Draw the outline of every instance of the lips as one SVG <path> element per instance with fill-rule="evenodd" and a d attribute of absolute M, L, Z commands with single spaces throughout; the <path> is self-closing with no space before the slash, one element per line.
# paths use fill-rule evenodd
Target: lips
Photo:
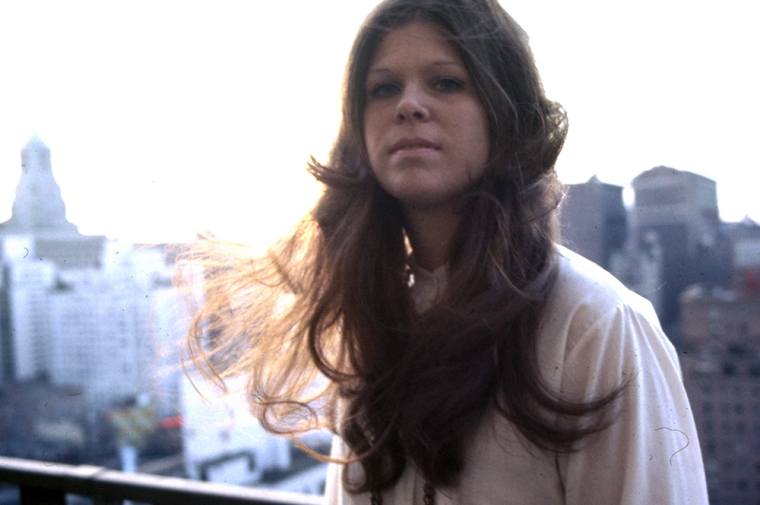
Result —
<path fill-rule="evenodd" d="M 424 149 L 432 149 L 437 150 L 441 148 L 438 145 L 430 141 L 423 138 L 416 137 L 414 138 L 404 138 L 393 144 L 390 150 L 391 154 L 401 151 L 407 150 Z"/>

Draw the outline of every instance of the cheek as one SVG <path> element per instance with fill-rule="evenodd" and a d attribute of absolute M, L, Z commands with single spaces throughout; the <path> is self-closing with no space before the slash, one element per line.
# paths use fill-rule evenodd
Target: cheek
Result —
<path fill-rule="evenodd" d="M 373 171 L 374 171 L 378 156 L 378 133 L 376 127 L 375 128 L 376 123 L 372 118 L 371 114 L 365 112 L 364 131 L 364 143 L 368 160 Z"/>
<path fill-rule="evenodd" d="M 481 109 L 481 116 L 479 121 L 480 127 L 480 133 L 482 156 L 482 166 L 484 167 L 489 161 L 491 154 L 491 138 L 489 121 L 485 111 Z"/>
<path fill-rule="evenodd" d="M 467 129 L 470 133 L 471 158 L 470 161 L 472 169 L 476 171 L 478 176 L 482 174 L 490 156 L 490 130 L 487 119 L 484 112 L 473 114 Z"/>

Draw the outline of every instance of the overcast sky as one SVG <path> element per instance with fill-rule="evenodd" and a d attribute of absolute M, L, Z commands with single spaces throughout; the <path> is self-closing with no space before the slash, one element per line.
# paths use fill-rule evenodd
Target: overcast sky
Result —
<path fill-rule="evenodd" d="M 323 161 L 338 128 L 340 83 L 349 46 L 359 24 L 376 2 L 360 0 L 265 2 L 242 1 L 4 2 L 0 4 L 0 219 L 8 219 L 20 169 L 20 150 L 35 129 L 52 151 L 53 170 L 67 205 L 68 218 L 84 232 L 132 241 L 181 241 L 206 228 L 226 237 L 247 240 L 271 240 L 311 208 L 318 190 L 303 169 L 310 154 Z M 727 0 L 720 2 L 645 0 L 639 2 L 503 0 L 502 4 L 527 31 L 549 96 L 564 105 L 570 117 L 570 135 L 557 167 L 566 183 L 583 182 L 596 173 L 602 181 L 626 186 L 639 173 L 660 164 L 699 173 L 718 181 L 720 211 L 725 220 L 738 220 L 747 214 L 760 221 L 757 154 L 760 110 L 758 2 Z"/>

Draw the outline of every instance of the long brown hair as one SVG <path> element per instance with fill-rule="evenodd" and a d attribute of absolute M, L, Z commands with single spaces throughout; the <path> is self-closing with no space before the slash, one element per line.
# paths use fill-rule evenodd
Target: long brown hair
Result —
<path fill-rule="evenodd" d="M 204 265 L 205 298 L 188 339 L 189 353 L 213 380 L 225 374 L 247 373 L 251 405 L 268 430 L 291 434 L 325 425 L 339 433 L 364 469 L 362 480 L 344 483 L 350 491 L 382 490 L 397 482 L 410 459 L 433 485 L 454 485 L 462 468 L 464 447 L 489 407 L 495 408 L 540 449 L 558 452 L 574 451 L 579 440 L 609 424 L 608 407 L 620 390 L 590 403 L 572 403 L 546 387 L 537 368 L 536 343 L 541 311 L 556 276 L 555 243 L 557 209 L 562 191 L 553 168 L 567 132 L 565 111 L 545 97 L 525 33 L 494 0 L 387 0 L 371 13 L 357 35 L 346 72 L 342 124 L 328 164 L 310 163 L 309 170 L 326 188 L 311 214 L 262 258 L 251 258 L 244 247 L 203 240 L 187 257 Z M 491 153 L 484 177 L 461 201 L 463 221 L 449 256 L 447 290 L 432 308 L 416 314 L 410 295 L 409 253 L 398 202 L 379 187 L 368 164 L 363 131 L 366 74 L 380 40 L 388 32 L 414 20 L 433 24 L 457 47 L 488 113 Z"/>

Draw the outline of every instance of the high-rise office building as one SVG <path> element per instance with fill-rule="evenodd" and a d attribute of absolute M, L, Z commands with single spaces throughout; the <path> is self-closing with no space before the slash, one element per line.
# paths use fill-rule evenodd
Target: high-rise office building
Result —
<path fill-rule="evenodd" d="M 567 185 L 566 196 L 561 209 L 562 241 L 566 246 L 598 264 L 604 268 L 609 270 L 612 255 L 625 246 L 627 231 L 627 218 L 622 196 L 623 187 L 603 183 L 595 175 L 587 183 Z"/>
<path fill-rule="evenodd" d="M 178 350 L 167 351 L 167 346 L 178 339 L 179 323 L 170 325 L 167 304 L 178 303 L 170 282 L 171 267 L 164 263 L 162 248 L 137 249 L 97 236 L 84 236 L 66 219 L 64 202 L 52 172 L 50 151 L 35 133 L 22 150 L 22 169 L 11 218 L 0 226 L 0 358 L 4 383 L 26 381 L 44 376 L 53 386 L 79 386 L 90 408 L 102 411 L 117 403 L 142 395 L 156 392 L 157 367 L 167 364 L 169 354 L 177 365 Z M 163 399 L 174 403 L 174 413 L 177 408 L 177 378 L 163 381 L 166 388 L 171 381 L 174 390 L 163 394 Z M 164 313 L 155 318 L 160 324 L 154 326 L 151 315 L 154 304 L 160 304 Z M 173 378 L 180 373 L 178 365 L 169 373 Z M 172 406 L 162 410 L 171 414 Z"/>
<path fill-rule="evenodd" d="M 0 290 L 0 360 L 3 382 L 26 380 L 47 374 L 50 343 L 49 312 L 47 291 L 53 287 L 57 271 L 96 268 L 100 264 L 106 237 L 82 235 L 74 224 L 68 222 L 61 192 L 52 171 L 50 150 L 35 132 L 21 151 L 21 169 L 10 220 L 0 223 L 0 268 L 3 280 Z"/>
<path fill-rule="evenodd" d="M 701 248 L 711 244 L 714 240 L 719 222 L 716 185 L 715 181 L 700 175 L 663 166 L 658 166 L 642 173 L 632 180 L 635 198 L 634 207 L 631 217 L 631 227 L 636 240 L 642 240 L 647 231 L 653 231 L 658 234 L 668 257 L 686 258 L 698 254 Z"/>
<path fill-rule="evenodd" d="M 731 290 L 716 288 L 708 291 L 695 286 L 683 294 L 681 302 L 683 329 L 681 358 L 685 383 L 698 428 L 712 504 L 752 503 L 749 498 L 760 496 L 760 297 L 747 295 Z"/>
<path fill-rule="evenodd" d="M 683 338 L 682 361 L 685 383 L 691 402 L 700 436 L 711 499 L 714 504 L 754 503 L 751 498 L 760 496 L 760 293 L 758 289 L 758 274 L 760 270 L 760 226 L 746 219 L 743 223 L 723 224 L 723 235 L 730 246 L 731 255 L 730 268 L 734 282 L 731 288 L 694 285 L 681 296 L 681 319 Z"/>
<path fill-rule="evenodd" d="M 630 237 L 636 249 L 646 247 L 647 243 L 656 242 L 661 251 L 663 265 L 661 291 L 662 307 L 658 314 L 667 327 L 678 320 L 678 298 L 687 286 L 698 283 L 716 285 L 727 282 L 728 276 L 720 267 L 729 261 L 720 241 L 716 185 L 715 181 L 700 175 L 663 166 L 658 166 L 640 174 L 632 182 L 635 198 L 630 214 Z"/>
<path fill-rule="evenodd" d="M 38 260 L 49 260 L 61 269 L 93 268 L 98 267 L 106 238 L 101 236 L 86 236 L 81 234 L 75 225 L 67 221 L 65 206 L 60 190 L 52 171 L 50 150 L 35 133 L 21 151 L 21 172 L 12 209 L 12 217 L 7 221 L 0 224 L 0 241 L 5 237 L 23 236 L 30 238 L 34 247 L 27 251 L 27 259 L 32 257 Z"/>

